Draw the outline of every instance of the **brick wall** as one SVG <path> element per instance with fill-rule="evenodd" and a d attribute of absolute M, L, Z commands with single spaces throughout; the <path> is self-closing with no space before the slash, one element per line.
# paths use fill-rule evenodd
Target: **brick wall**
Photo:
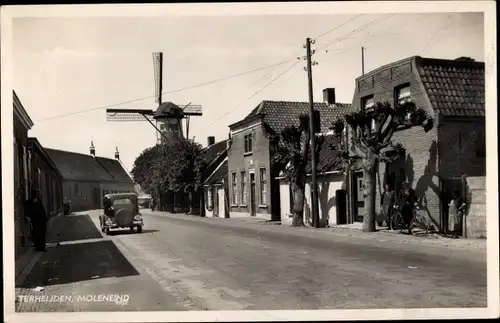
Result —
<path fill-rule="evenodd" d="M 14 166 L 17 178 L 14 178 L 15 200 L 14 201 L 14 236 L 15 256 L 16 258 L 20 256 L 26 246 L 27 228 L 24 218 L 24 202 L 28 197 L 26 194 L 26 188 L 28 184 L 24 178 L 27 171 L 25 168 L 22 145 L 23 146 L 27 147 L 27 136 L 28 131 L 19 119 L 18 119 L 14 113 L 13 124 L 14 136 L 16 140 L 15 150 L 13 153 L 17 155 Z"/>
<path fill-rule="evenodd" d="M 465 174 L 469 176 L 486 176 L 486 158 L 480 154 L 480 150 L 484 150 L 485 122 L 484 118 L 471 118 L 465 119 L 451 118 L 447 118 L 439 125 L 438 138 L 440 157 L 440 174 L 444 179 L 448 178 L 459 177 Z"/>
<path fill-rule="evenodd" d="M 233 217 L 239 215 L 250 215 L 250 210 L 249 206 L 250 200 L 250 183 L 249 172 L 255 171 L 255 194 L 257 209 L 257 213 L 266 216 L 270 216 L 271 212 L 271 184 L 269 143 L 260 120 L 256 120 L 235 128 L 231 130 L 231 144 L 228 153 L 228 176 L 230 207 L 230 216 Z M 261 186 L 260 177 L 260 169 L 265 167 L 267 175 L 267 200 L 264 204 L 260 197 Z M 241 204 L 241 179 L 240 177 L 241 171 L 245 171 L 247 178 L 247 205 Z M 244 154 L 245 141 L 244 136 L 249 133 L 253 133 L 253 146 L 252 153 Z M 239 197 L 237 203 L 232 200 L 233 195 L 232 174 L 236 171 L 238 192 Z"/>
<path fill-rule="evenodd" d="M 409 181 L 419 196 L 426 203 L 426 208 L 438 226 L 441 220 L 439 193 L 440 182 L 437 176 L 439 158 L 437 141 L 438 137 L 437 126 L 426 134 L 420 126 L 410 129 L 401 131 L 394 134 L 393 141 L 402 143 L 406 150 L 405 159 L 394 165 L 388 166 L 387 172 L 395 172 L 398 181 Z M 373 94 L 375 102 L 388 101 L 394 106 L 396 88 L 406 84 L 410 85 L 412 101 L 419 107 L 425 109 L 432 114 L 432 109 L 419 79 L 414 60 L 411 58 L 388 65 L 357 79 L 355 93 L 353 99 L 353 108 L 360 111 L 362 99 Z M 377 212 L 379 212 L 380 190 L 386 178 L 386 164 L 379 164 L 379 171 L 380 183 L 377 183 Z M 434 114 L 435 124 L 439 122 L 438 117 Z"/>

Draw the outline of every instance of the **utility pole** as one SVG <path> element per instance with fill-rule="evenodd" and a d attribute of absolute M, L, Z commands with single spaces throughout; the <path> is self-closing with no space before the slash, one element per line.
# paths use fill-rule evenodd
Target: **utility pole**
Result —
<path fill-rule="evenodd" d="M 315 123 L 314 112 L 313 90 L 312 75 L 312 66 L 317 65 L 317 61 L 313 63 L 311 57 L 314 53 L 311 49 L 311 43 L 315 42 L 308 37 L 306 40 L 307 62 L 308 81 L 309 101 L 309 126 L 310 130 L 311 150 L 311 164 L 312 168 L 311 173 L 311 209 L 312 213 L 313 225 L 315 228 L 319 228 L 319 221 L 318 198 L 318 188 L 316 178 L 316 173 L 317 163 L 315 154 L 316 148 L 316 142 L 315 140 L 316 132 L 314 128 Z"/>
<path fill-rule="evenodd" d="M 366 74 L 365 73 L 364 62 L 364 47 L 361 47 L 361 51 L 362 67 L 362 75 Z"/>

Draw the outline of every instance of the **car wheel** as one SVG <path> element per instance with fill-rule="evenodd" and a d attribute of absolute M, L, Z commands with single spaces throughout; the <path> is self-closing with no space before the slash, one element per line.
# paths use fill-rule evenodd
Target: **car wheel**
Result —
<path fill-rule="evenodd" d="M 142 232 L 142 226 L 138 226 L 137 228 L 137 232 L 140 233 Z"/>

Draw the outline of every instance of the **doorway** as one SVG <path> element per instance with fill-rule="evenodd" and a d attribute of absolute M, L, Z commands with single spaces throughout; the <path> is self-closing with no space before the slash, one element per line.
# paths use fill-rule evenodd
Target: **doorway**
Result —
<path fill-rule="evenodd" d="M 355 177 L 354 184 L 354 201 L 355 209 L 356 213 L 354 219 L 355 222 L 363 222 L 364 214 L 365 214 L 364 201 L 364 195 L 363 176 L 363 172 L 359 172 L 354 174 L 354 179 Z"/>
<path fill-rule="evenodd" d="M 255 177 L 255 173 L 250 173 L 250 208 L 251 216 L 256 216 L 256 191 L 255 193 L 256 188 Z"/>
<path fill-rule="evenodd" d="M 214 205 L 213 210 L 213 215 L 214 217 L 218 217 L 219 215 L 219 209 L 220 205 L 219 204 L 219 190 L 215 187 L 211 187 L 208 189 L 212 190 L 213 193 L 211 194 Z"/>

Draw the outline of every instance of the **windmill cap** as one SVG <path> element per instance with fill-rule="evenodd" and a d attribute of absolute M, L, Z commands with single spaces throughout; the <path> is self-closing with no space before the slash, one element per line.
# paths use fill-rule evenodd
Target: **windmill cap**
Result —
<path fill-rule="evenodd" d="M 160 105 L 156 111 L 154 117 L 155 119 L 162 118 L 183 118 L 184 116 L 184 112 L 182 108 L 171 102 L 165 102 L 161 104 Z"/>

